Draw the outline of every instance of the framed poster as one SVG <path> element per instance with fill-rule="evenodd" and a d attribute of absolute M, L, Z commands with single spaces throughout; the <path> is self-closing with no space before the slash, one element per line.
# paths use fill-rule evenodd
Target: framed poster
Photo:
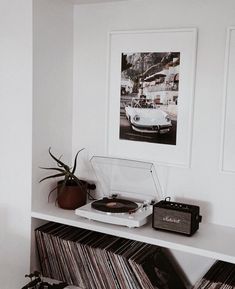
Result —
<path fill-rule="evenodd" d="M 235 92 L 235 88 L 234 84 L 235 76 L 235 27 L 229 27 L 227 30 L 226 59 L 225 57 L 225 70 L 224 93 L 224 112 L 222 132 L 222 142 L 221 163 L 221 167 L 223 172 L 231 172 L 235 173 L 235 133 L 234 135 L 235 127 L 235 96 L 234 98 Z"/>
<path fill-rule="evenodd" d="M 190 165 L 193 107 L 196 52 L 197 32 L 195 28 L 177 29 L 146 31 L 131 31 L 111 32 L 109 39 L 109 71 L 107 135 L 107 150 L 109 155 L 154 161 L 163 164 L 187 167 Z"/>

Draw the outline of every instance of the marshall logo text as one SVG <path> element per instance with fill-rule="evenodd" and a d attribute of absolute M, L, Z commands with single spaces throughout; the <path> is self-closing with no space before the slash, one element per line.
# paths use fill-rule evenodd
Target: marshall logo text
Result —
<path fill-rule="evenodd" d="M 170 223 L 175 223 L 179 224 L 180 223 L 180 219 L 172 218 L 169 216 L 165 216 L 167 217 L 163 217 L 163 221 Z"/>

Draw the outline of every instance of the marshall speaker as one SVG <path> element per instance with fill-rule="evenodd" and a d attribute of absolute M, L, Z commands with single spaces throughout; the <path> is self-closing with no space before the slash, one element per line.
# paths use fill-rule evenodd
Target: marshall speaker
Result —
<path fill-rule="evenodd" d="M 199 228 L 199 224 L 203 218 L 199 214 L 199 210 L 200 210 L 199 206 L 190 205 L 181 203 L 172 202 L 167 197 L 166 199 L 157 203 L 153 206 L 153 210 L 152 223 L 153 228 L 160 230 L 164 230 L 178 233 L 183 234 L 189 236 L 193 235 Z"/>

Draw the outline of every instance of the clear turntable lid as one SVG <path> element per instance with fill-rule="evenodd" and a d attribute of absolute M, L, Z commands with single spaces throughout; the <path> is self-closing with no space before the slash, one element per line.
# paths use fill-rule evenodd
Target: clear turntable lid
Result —
<path fill-rule="evenodd" d="M 163 194 L 157 173 L 155 167 L 153 163 L 146 162 L 127 159 L 99 156 L 93 156 L 90 160 L 96 176 L 98 182 L 97 186 L 99 197 L 110 197 L 114 195 L 118 197 L 124 198 L 135 201 L 145 202 L 158 201 L 163 198 Z"/>

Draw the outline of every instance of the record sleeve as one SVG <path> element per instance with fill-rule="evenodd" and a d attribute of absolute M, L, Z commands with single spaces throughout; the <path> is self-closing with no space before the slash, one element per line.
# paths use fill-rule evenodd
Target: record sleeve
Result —
<path fill-rule="evenodd" d="M 227 289 L 234 289 L 235 287 L 235 264 L 233 264 L 226 262 L 220 261 L 216 261 L 211 267 L 201 280 L 199 280 L 193 288 L 194 289 L 212 289 L 216 288 Z"/>
<path fill-rule="evenodd" d="M 48 277 L 68 282 L 69 284 L 78 286 L 84 289 L 176 289 L 186 289 L 181 286 L 180 277 L 177 279 L 175 271 L 170 261 L 157 246 L 152 245 L 136 241 L 108 235 L 83 229 L 71 227 L 66 225 L 52 224 L 40 227 L 35 232 L 42 269 L 49 275 Z M 169 277 L 165 285 L 160 277 L 160 273 Z M 47 262 L 45 262 L 45 255 Z"/>

